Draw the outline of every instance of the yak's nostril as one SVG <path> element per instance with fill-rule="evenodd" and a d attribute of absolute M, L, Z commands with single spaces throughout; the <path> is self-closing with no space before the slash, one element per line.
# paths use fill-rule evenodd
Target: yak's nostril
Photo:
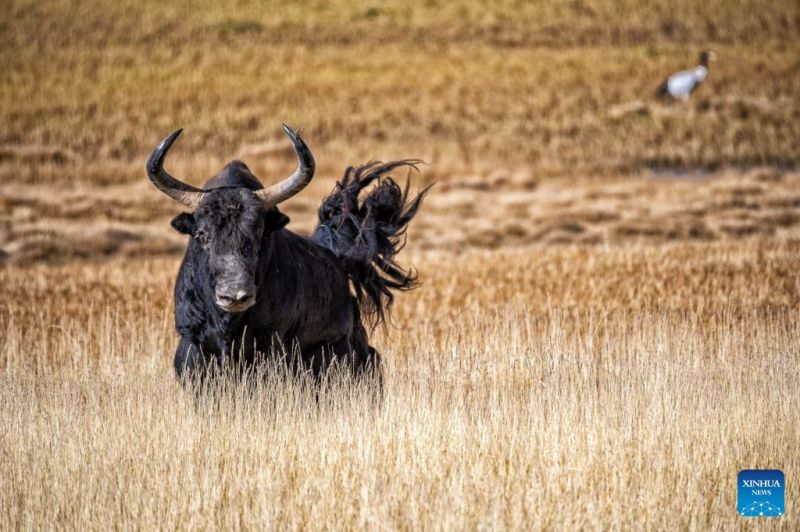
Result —
<path fill-rule="evenodd" d="M 216 295 L 218 304 L 224 307 L 238 307 L 252 302 L 254 298 L 253 292 L 245 289 L 237 289 L 239 290 L 223 291 L 218 291 Z"/>
<path fill-rule="evenodd" d="M 236 294 L 234 300 L 235 303 L 239 304 L 243 303 L 247 301 L 251 298 L 251 293 L 247 291 L 243 290 L 240 290 L 236 292 Z"/>

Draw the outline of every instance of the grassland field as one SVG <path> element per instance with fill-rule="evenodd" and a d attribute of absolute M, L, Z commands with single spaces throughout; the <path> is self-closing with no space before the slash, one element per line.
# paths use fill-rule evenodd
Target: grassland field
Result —
<path fill-rule="evenodd" d="M 800 437 L 800 3 L 753 0 L 693 2 L 501 0 L 487 4 L 444 1 L 359 3 L 343 0 L 293 2 L 122 2 L 10 1 L 0 9 L 0 426 L 0 529 L 704 529 L 798 529 Z M 278 129 L 281 122 L 302 128 L 320 168 L 309 188 L 283 206 L 293 230 L 307 234 L 315 223 L 317 206 L 346 166 L 374 159 L 423 158 L 427 164 L 410 177 L 414 189 L 437 182 L 411 228 L 401 262 L 418 268 L 422 287 L 398 297 L 389 327 L 375 331 L 372 341 L 385 356 L 386 394 L 379 406 L 365 389 L 332 375 L 320 394 L 278 375 L 251 389 L 226 381 L 197 400 L 180 388 L 172 373 L 172 287 L 186 239 L 168 227 L 180 208 L 148 183 L 143 164 L 156 142 L 178 126 L 186 129 L 166 164 L 172 173 L 199 185 L 232 158 L 242 158 L 265 183 L 290 173 L 294 155 Z M 774 468 L 787 473 L 786 515 L 756 522 L 736 515 L 736 475 L 741 468 Z M 708 80 L 686 104 L 657 101 L 653 92 L 666 74 L 693 65 L 702 48 L 717 52 Z"/>

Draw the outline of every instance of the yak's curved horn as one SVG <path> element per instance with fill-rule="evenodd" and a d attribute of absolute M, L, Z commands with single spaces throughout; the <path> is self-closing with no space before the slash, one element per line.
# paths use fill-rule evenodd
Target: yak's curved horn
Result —
<path fill-rule="evenodd" d="M 294 131 L 286 125 L 282 124 L 283 130 L 293 143 L 298 159 L 298 168 L 292 175 L 280 182 L 255 192 L 266 208 L 270 208 L 290 198 L 305 188 L 312 179 L 315 171 L 315 160 L 310 150 L 300 136 L 299 132 Z"/>
<path fill-rule="evenodd" d="M 170 175 L 163 167 L 164 160 L 169 150 L 174 142 L 181 133 L 183 129 L 178 129 L 161 141 L 161 142 L 155 149 L 148 160 L 146 167 L 149 179 L 160 190 L 170 197 L 193 210 L 197 207 L 203 195 L 203 191 L 188 184 L 184 183 Z"/>

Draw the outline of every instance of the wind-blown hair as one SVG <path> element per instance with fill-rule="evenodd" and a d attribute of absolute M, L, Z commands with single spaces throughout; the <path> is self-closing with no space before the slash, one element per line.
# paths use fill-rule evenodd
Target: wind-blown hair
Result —
<path fill-rule="evenodd" d="M 400 160 L 387 163 L 371 162 L 361 166 L 347 168 L 343 177 L 336 185 L 333 192 L 323 200 L 319 210 L 319 224 L 312 236 L 313 240 L 331 250 L 340 258 L 349 276 L 361 310 L 373 328 L 385 322 L 394 299 L 393 290 L 407 291 L 417 287 L 417 272 L 413 269 L 405 269 L 395 261 L 395 255 L 405 246 L 405 234 L 409 223 L 416 214 L 430 186 L 424 189 L 412 199 L 409 199 L 409 179 L 403 189 L 389 176 L 396 169 L 407 168 L 418 171 L 419 160 Z M 360 200 L 360 193 L 374 183 L 375 187 Z"/>

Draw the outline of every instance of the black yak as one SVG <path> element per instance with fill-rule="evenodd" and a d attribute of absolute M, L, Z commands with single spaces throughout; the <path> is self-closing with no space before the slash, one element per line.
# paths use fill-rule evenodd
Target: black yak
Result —
<path fill-rule="evenodd" d="M 383 321 L 393 298 L 393 290 L 409 290 L 416 285 L 416 273 L 399 266 L 393 258 L 402 245 L 406 227 L 417 211 L 428 189 L 412 198 L 387 175 L 397 168 L 416 168 L 414 160 L 370 164 L 348 169 L 330 196 L 323 201 L 319 211 L 319 225 L 311 237 L 301 236 L 285 228 L 290 219 L 278 210 L 278 204 L 301 191 L 312 180 L 316 166 L 312 153 L 300 136 L 284 124 L 283 129 L 292 142 L 300 164 L 292 176 L 265 188 L 242 161 L 233 161 L 199 190 L 173 177 L 162 167 L 166 156 L 181 130 L 175 131 L 158 145 L 147 162 L 147 174 L 157 188 L 193 211 L 175 216 L 171 226 L 190 238 L 175 286 L 175 324 L 181 339 L 173 363 L 179 379 L 192 382 L 229 362 L 249 368 L 269 354 L 285 356 L 294 368 L 319 378 L 334 362 L 349 369 L 353 375 L 381 375 L 380 354 L 369 344 L 365 323 L 373 328 Z M 375 188 L 360 199 L 361 190 L 374 182 Z"/>

